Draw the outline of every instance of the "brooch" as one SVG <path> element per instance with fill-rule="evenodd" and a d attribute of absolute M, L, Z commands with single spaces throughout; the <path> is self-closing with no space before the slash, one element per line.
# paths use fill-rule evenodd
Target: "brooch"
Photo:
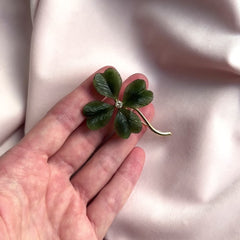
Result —
<path fill-rule="evenodd" d="M 128 85 L 127 86 L 124 91 L 123 97 L 120 101 L 119 97 L 119 93 L 122 85 L 122 80 L 120 74 L 116 70 L 112 68 L 108 68 L 104 73 L 98 73 L 94 76 L 93 83 L 95 88 L 98 93 L 105 97 L 102 102 L 97 100 L 90 102 L 84 106 L 83 110 L 83 114 L 87 120 L 87 125 L 89 129 L 94 130 L 100 129 L 108 124 L 113 116 L 114 110 L 117 112 L 114 121 L 114 128 L 118 136 L 125 139 L 129 137 L 131 133 L 139 133 L 142 129 L 142 124 L 148 126 L 150 130 L 159 135 L 164 136 L 171 135 L 171 132 L 163 132 L 159 131 L 152 126 L 145 116 L 139 109 L 140 108 L 146 106 L 153 101 L 153 92 L 146 89 L 146 84 L 144 80 L 140 79 L 135 80 Z M 107 98 L 113 99 L 113 104 L 107 103 L 103 101 Z M 143 121 L 142 123 L 141 118 Z"/>

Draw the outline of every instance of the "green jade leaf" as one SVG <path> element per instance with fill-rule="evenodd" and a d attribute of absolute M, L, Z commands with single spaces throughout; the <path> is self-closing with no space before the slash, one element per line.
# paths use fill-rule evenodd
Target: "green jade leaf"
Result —
<path fill-rule="evenodd" d="M 113 68 L 109 68 L 103 73 L 97 73 L 94 78 L 93 82 L 94 86 L 98 92 L 100 94 L 106 97 L 108 97 L 116 100 L 118 98 L 119 92 L 121 88 L 122 84 L 122 80 L 119 73 L 114 69 Z"/>
<path fill-rule="evenodd" d="M 110 120 L 113 114 L 114 108 L 114 106 L 100 101 L 93 101 L 89 103 L 83 108 L 83 113 L 87 118 L 87 125 L 89 129 L 93 130 L 97 130 L 107 125 L 107 124 Z"/>
<path fill-rule="evenodd" d="M 138 79 L 134 81 L 127 86 L 124 92 L 123 100 L 123 104 L 125 107 L 136 108 L 140 108 L 147 105 L 152 102 L 153 98 L 153 92 L 149 90 L 146 90 L 146 85 L 145 81 L 141 79 Z"/>
<path fill-rule="evenodd" d="M 127 109 L 123 109 L 125 108 L 119 110 L 116 116 L 114 124 L 116 132 L 119 136 L 123 138 L 127 138 L 129 137 L 131 133 L 139 133 L 142 129 L 142 123 L 139 117 L 133 112 Z"/>
<path fill-rule="evenodd" d="M 119 137 L 120 136 L 122 138 L 126 139 L 130 136 L 131 132 L 129 126 L 128 121 L 125 115 L 120 111 L 118 111 L 118 112 L 115 119 L 114 124 L 115 130 Z"/>

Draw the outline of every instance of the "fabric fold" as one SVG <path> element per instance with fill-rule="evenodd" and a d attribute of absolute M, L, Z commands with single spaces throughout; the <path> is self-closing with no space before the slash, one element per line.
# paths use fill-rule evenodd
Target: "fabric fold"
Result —
<path fill-rule="evenodd" d="M 25 115 L 26 105 L 29 68 L 29 55 L 31 31 L 31 26 L 29 5 L 24 1 L 6 1 L 4 0 L 0 2 L 0 19 L 1 17 L 0 26 L 1 30 L 0 39 L 0 47 L 1 51 L 0 64 L 0 118 L 0 124 L 1 128 L 0 133 L 0 150 L 1 148 L 1 144 L 22 125 L 25 119 Z"/>
<path fill-rule="evenodd" d="M 240 65 L 237 57 L 240 53 L 239 45 L 240 45 L 239 29 L 236 25 L 236 20 L 239 16 L 239 5 L 235 8 L 225 1 L 221 1 L 226 7 L 224 13 L 222 4 L 215 1 L 149 1 L 139 7 L 137 12 L 138 26 L 139 31 L 143 44 L 151 57 L 154 57 L 154 61 L 162 68 L 170 69 L 170 71 L 195 70 L 214 72 L 224 72 L 233 73 L 239 75 L 240 71 Z"/>

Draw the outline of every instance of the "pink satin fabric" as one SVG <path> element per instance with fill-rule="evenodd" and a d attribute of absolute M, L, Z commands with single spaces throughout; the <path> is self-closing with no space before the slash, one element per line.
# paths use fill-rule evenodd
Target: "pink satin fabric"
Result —
<path fill-rule="evenodd" d="M 147 159 L 143 173 L 132 195 L 110 228 L 106 238 L 113 240 L 240 240 L 240 160 L 240 90 L 239 86 L 240 62 L 240 2 L 236 0 L 168 0 L 95 1 L 33 0 L 29 4 L 22 0 L 0 0 L 1 31 L 0 40 L 1 55 L 0 60 L 0 126 L 0 154 L 5 151 L 22 137 L 23 133 L 20 127 L 25 119 L 25 133 L 29 130 L 56 102 L 82 82 L 90 74 L 105 65 L 114 65 L 125 78 L 136 72 L 143 72 L 149 79 L 150 87 L 154 92 L 155 117 L 153 123 L 155 127 L 165 131 L 173 131 L 173 137 L 159 137 L 148 131 L 139 144 L 146 152 Z"/>

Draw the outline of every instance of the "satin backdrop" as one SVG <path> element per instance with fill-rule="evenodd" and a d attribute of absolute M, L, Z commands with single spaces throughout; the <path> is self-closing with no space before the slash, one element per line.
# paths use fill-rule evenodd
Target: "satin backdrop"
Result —
<path fill-rule="evenodd" d="M 156 111 L 153 125 L 164 131 L 172 130 L 174 136 L 162 138 L 148 131 L 139 144 L 146 152 L 147 159 L 143 173 L 137 186 L 126 205 L 112 225 L 106 237 L 110 240 L 240 240 L 240 168 L 239 153 L 240 135 L 239 114 L 240 94 L 239 90 L 240 56 L 240 2 L 236 0 L 145 0 L 118 0 L 86 1 L 72 0 L 67 2 L 63 0 L 33 0 L 29 2 L 21 0 L 0 0 L 0 111 L 1 115 L 0 120 L 0 154 L 4 152 L 24 135 L 22 125 L 25 121 L 25 133 L 41 118 L 52 105 L 82 82 L 93 72 L 105 65 L 114 65 L 124 78 L 136 72 L 142 72 L 149 78 L 150 88 L 155 92 L 154 103 Z"/>

